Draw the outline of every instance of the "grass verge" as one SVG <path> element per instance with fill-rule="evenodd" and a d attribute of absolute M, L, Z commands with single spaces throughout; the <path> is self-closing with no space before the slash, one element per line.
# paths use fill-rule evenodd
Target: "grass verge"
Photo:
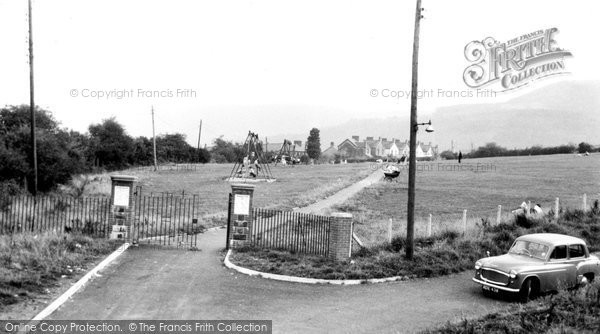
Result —
<path fill-rule="evenodd" d="M 0 295 L 0 309 L 4 309 L 7 305 L 15 304 L 30 298 L 34 298 L 39 295 L 48 293 L 48 289 L 56 285 L 60 278 L 74 276 L 86 270 L 86 266 L 91 262 L 115 250 L 116 244 L 106 239 L 94 239 L 86 236 L 74 234 L 58 235 L 51 233 L 33 234 L 5 235 L 0 236 Z"/>
<path fill-rule="evenodd" d="M 545 297 L 524 305 L 518 305 L 516 310 L 512 310 L 493 313 L 477 319 L 465 319 L 457 323 L 449 323 L 438 328 L 426 331 L 426 333 L 548 333 L 600 333 L 600 283 L 596 282 L 580 289 L 563 291 L 555 295 Z"/>
<path fill-rule="evenodd" d="M 413 260 L 407 260 L 404 256 L 405 238 L 401 236 L 394 238 L 391 243 L 384 243 L 360 249 L 354 252 L 351 261 L 333 261 L 320 256 L 295 254 L 284 250 L 247 247 L 237 250 L 230 259 L 238 265 L 263 272 L 295 276 L 328 279 L 364 279 L 400 276 L 407 278 L 418 277 L 432 277 L 461 272 L 472 268 L 476 260 L 485 256 L 488 250 L 492 256 L 506 253 L 513 241 L 521 235 L 540 232 L 566 234 L 583 238 L 592 252 L 600 250 L 600 213 L 596 210 L 584 213 L 580 210 L 566 210 L 557 221 L 547 217 L 525 217 L 496 225 L 483 224 L 466 235 L 453 231 L 447 231 L 428 237 L 415 238 L 415 252 Z"/>

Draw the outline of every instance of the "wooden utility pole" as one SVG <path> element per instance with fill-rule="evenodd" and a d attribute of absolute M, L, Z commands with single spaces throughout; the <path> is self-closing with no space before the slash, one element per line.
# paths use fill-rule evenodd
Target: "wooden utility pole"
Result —
<path fill-rule="evenodd" d="M 412 67 L 411 105 L 409 157 L 408 195 L 407 210 L 407 233 L 406 258 L 412 261 L 414 253 L 414 220 L 415 198 L 416 161 L 416 148 L 418 124 L 417 121 L 417 105 L 418 73 L 418 62 L 419 40 L 421 13 L 422 9 L 421 4 L 421 0 L 417 0 L 415 15 L 415 22 L 413 46 Z"/>
<path fill-rule="evenodd" d="M 37 195 L 38 185 L 38 176 L 37 153 L 36 135 L 35 131 L 36 127 L 35 108 L 34 95 L 34 75 L 33 52 L 32 22 L 32 5 L 31 0 L 28 0 L 28 15 L 29 37 L 29 56 L 30 78 L 30 114 L 31 122 L 30 126 L 31 136 L 32 156 L 33 170 L 33 186 L 32 193 L 34 197 Z"/>
<path fill-rule="evenodd" d="M 154 110 L 152 105 L 151 109 L 152 117 L 152 123 L 153 141 L 153 153 L 154 167 L 154 171 L 157 171 L 157 166 L 156 147 L 155 126 L 154 123 Z"/>
<path fill-rule="evenodd" d="M 200 162 L 200 151 L 201 135 L 202 124 L 202 120 L 200 120 L 199 131 L 197 147 L 198 155 L 198 162 Z"/>

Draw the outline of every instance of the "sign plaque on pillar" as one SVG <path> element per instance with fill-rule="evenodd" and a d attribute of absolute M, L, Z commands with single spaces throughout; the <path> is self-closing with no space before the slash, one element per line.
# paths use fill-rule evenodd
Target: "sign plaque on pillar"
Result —
<path fill-rule="evenodd" d="M 249 215 L 250 209 L 250 195 L 244 194 L 235 194 L 234 203 L 234 215 Z"/>

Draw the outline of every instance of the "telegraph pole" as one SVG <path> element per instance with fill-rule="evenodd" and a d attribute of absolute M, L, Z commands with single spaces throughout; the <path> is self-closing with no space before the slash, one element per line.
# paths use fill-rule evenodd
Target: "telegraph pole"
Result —
<path fill-rule="evenodd" d="M 200 120 L 199 131 L 197 147 L 198 153 L 198 162 L 200 162 L 200 149 L 201 137 L 202 121 L 203 120 Z"/>
<path fill-rule="evenodd" d="M 420 30 L 420 21 L 422 18 L 422 13 L 421 0 L 417 0 L 415 16 L 415 22 L 413 46 L 412 65 L 411 109 L 410 125 L 409 164 L 408 191 L 407 216 L 407 235 L 406 258 L 412 261 L 414 253 L 414 220 L 415 198 L 416 161 L 416 146 L 418 125 L 417 120 L 417 111 L 418 67 L 419 36 Z"/>
<path fill-rule="evenodd" d="M 34 92 L 34 76 L 33 53 L 32 21 L 32 5 L 31 0 L 28 0 L 28 15 L 29 37 L 29 50 L 30 84 L 30 111 L 31 125 L 30 123 L 32 153 L 33 171 L 33 186 L 32 193 L 34 197 L 37 195 L 38 185 L 38 175 L 37 154 L 36 135 L 35 131 L 36 127 L 35 111 Z"/>
<path fill-rule="evenodd" d="M 157 166 L 156 147 L 155 126 L 154 123 L 154 110 L 152 105 L 151 109 L 152 117 L 152 124 L 153 142 L 153 153 L 154 167 L 154 171 L 157 171 Z"/>

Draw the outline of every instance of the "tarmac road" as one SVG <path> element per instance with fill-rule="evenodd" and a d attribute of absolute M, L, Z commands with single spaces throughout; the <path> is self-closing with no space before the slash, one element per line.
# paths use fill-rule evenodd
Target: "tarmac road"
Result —
<path fill-rule="evenodd" d="M 352 286 L 312 285 L 275 281 L 243 275 L 225 268 L 221 261 L 220 252 L 224 246 L 225 230 L 208 231 L 199 237 L 200 251 L 169 250 L 143 247 L 129 249 L 71 299 L 48 318 L 51 319 L 163 319 L 208 320 L 228 319 L 239 320 L 273 320 L 273 329 L 275 333 L 340 332 L 345 333 L 366 332 L 373 333 L 412 332 L 463 318 L 482 315 L 508 305 L 506 301 L 484 298 L 478 286 L 471 281 L 471 272 L 430 279 L 420 279 L 398 282 Z"/>

